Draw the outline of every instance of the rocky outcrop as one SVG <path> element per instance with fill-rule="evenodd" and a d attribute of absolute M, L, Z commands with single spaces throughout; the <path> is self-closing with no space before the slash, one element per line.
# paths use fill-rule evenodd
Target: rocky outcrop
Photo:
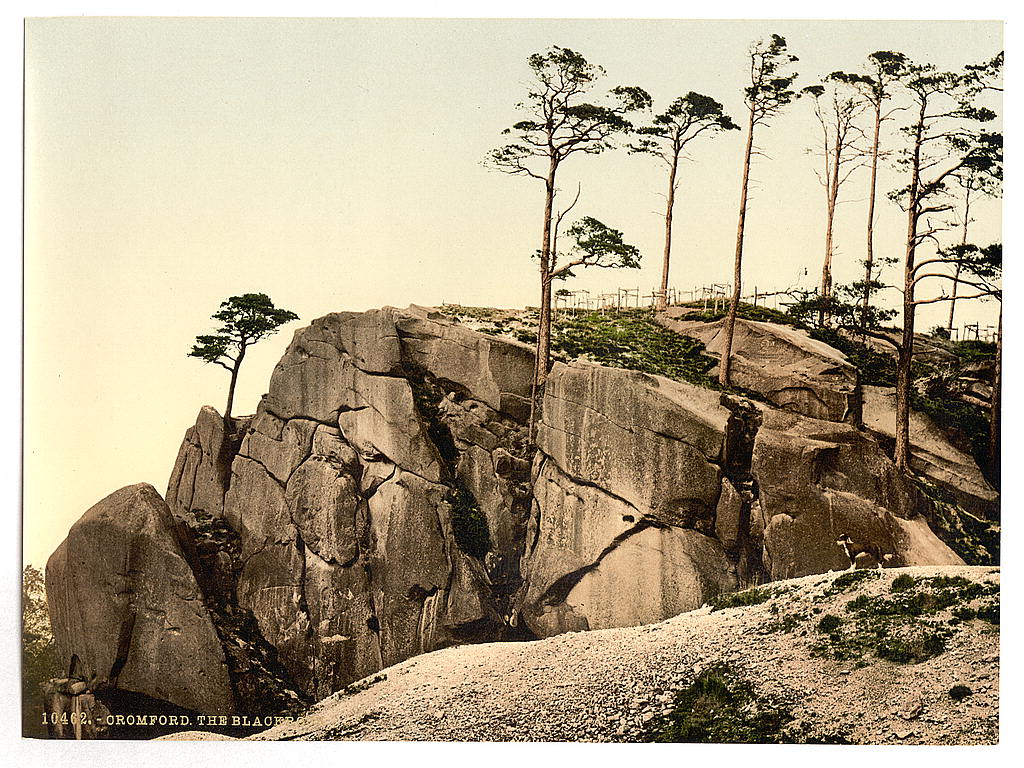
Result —
<path fill-rule="evenodd" d="M 203 409 L 184 441 L 168 485 L 169 509 L 148 485 L 122 491 L 90 510 L 51 560 L 47 579 L 66 651 L 82 654 L 97 674 L 183 707 L 234 706 L 248 712 L 287 710 L 417 654 L 459 643 L 547 636 L 569 631 L 651 623 L 704 604 L 717 594 L 762 581 L 850 567 L 836 540 L 842 533 L 899 565 L 956 563 L 960 560 L 933 535 L 924 519 L 929 503 L 892 465 L 876 436 L 843 421 L 859 417 L 859 389 L 839 354 L 760 323 L 745 323 L 738 365 L 778 407 L 655 376 L 583 363 L 555 364 L 546 386 L 535 448 L 526 439 L 533 363 L 530 347 L 468 330 L 427 309 L 328 314 L 295 334 L 254 416 L 225 422 L 213 409 Z M 79 613 L 92 579 L 113 586 L 95 615 Z M 154 683 L 173 664 L 182 665 L 172 684 Z M 772 361 L 754 380 L 755 353 Z M 114 642 L 128 636 L 131 654 Z M 188 671 L 203 668 L 201 685 Z"/>
<path fill-rule="evenodd" d="M 840 352 L 792 327 L 737 318 L 734 333 L 730 374 L 733 385 L 759 393 L 775 406 L 814 418 L 858 424 L 862 415 L 857 371 Z M 709 322 L 685 319 L 689 311 L 684 308 L 674 307 L 656 317 L 658 323 L 671 330 L 704 342 L 707 351 L 720 358 L 724 344 L 724 320 Z"/>
<path fill-rule="evenodd" d="M 47 597 L 55 639 L 64 663 L 77 656 L 77 667 L 83 677 L 96 677 L 98 687 L 133 692 L 171 703 L 188 710 L 212 713 L 232 713 L 235 705 L 224 653 L 181 543 L 181 531 L 164 501 L 151 485 L 139 484 L 118 490 L 89 509 L 50 558 L 46 567 Z"/>
<path fill-rule="evenodd" d="M 510 595 L 518 588 L 519 556 L 528 507 L 529 463 L 522 420 L 528 409 L 532 357 L 528 347 L 481 336 L 416 308 L 328 315 L 298 333 L 272 376 L 271 385 L 234 460 L 224 517 L 241 535 L 243 561 L 238 590 L 240 603 L 256 615 L 262 631 L 302 689 L 321 697 L 356 679 L 412 655 L 466 639 L 500 637 Z"/>
<path fill-rule="evenodd" d="M 911 465 L 914 470 L 950 494 L 960 506 L 977 516 L 988 519 L 997 519 L 999 512 L 999 494 L 986 480 L 973 458 L 952 445 L 943 431 L 925 414 L 912 410 L 910 416 Z M 895 440 L 895 388 L 864 387 L 864 425 L 884 439 Z"/>
<path fill-rule="evenodd" d="M 223 516 L 224 498 L 230 479 L 230 469 L 243 435 L 248 427 L 250 419 L 246 417 L 232 419 L 228 422 L 212 407 L 204 406 L 200 411 L 195 425 L 187 430 L 177 456 L 168 484 L 165 500 L 175 516 L 188 521 L 195 521 L 194 510 L 202 510 L 216 517 Z"/>
<path fill-rule="evenodd" d="M 547 636 L 567 631 L 646 623 L 666 614 L 696 608 L 715 594 L 737 587 L 736 570 L 715 534 L 715 513 L 724 478 L 720 463 L 729 411 L 720 405 L 718 393 L 658 377 L 586 364 L 555 365 L 547 382 L 539 432 L 529 556 L 524 568 L 525 591 L 519 608 L 522 619 L 536 635 Z"/>
<path fill-rule="evenodd" d="M 686 384 L 632 372 L 576 363 L 555 366 L 547 383 L 535 465 L 534 508 L 524 568 L 524 590 L 519 604 L 521 620 L 537 635 L 647 623 L 666 615 L 698 607 L 716 594 L 765 579 L 779 579 L 848 568 L 852 564 L 836 541 L 844 532 L 857 543 L 891 556 L 885 565 L 959 564 L 963 561 L 931 533 L 924 516 L 929 504 L 910 481 L 896 472 L 878 442 L 852 425 L 810 418 Z M 857 565 L 878 565 L 861 559 Z"/>

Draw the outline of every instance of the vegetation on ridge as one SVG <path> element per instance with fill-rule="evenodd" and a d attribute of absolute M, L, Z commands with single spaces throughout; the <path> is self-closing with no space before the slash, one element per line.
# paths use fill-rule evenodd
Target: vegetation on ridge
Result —
<path fill-rule="evenodd" d="M 901 664 L 920 663 L 943 653 L 952 634 L 951 627 L 963 622 L 978 619 L 998 624 L 999 584 L 977 582 L 959 576 L 918 578 L 902 573 L 891 582 L 888 595 L 860 594 L 845 605 L 845 617 L 827 613 L 817 623 L 816 628 L 822 638 L 812 645 L 812 655 L 840 660 L 853 660 L 862 667 L 871 656 Z"/>

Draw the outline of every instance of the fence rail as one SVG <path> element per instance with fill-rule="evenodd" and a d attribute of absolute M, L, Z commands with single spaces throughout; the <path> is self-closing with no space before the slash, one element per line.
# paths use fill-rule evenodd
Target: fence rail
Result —
<path fill-rule="evenodd" d="M 594 293 L 586 289 L 557 291 L 554 296 L 554 311 L 574 315 L 580 312 L 598 312 L 602 314 L 624 310 L 656 307 L 662 295 L 661 289 L 653 289 L 648 293 L 642 293 L 639 286 L 618 288 L 613 291 Z M 732 292 L 732 285 L 728 283 L 714 283 L 685 290 L 670 286 L 667 292 L 665 301 L 669 307 L 700 303 L 702 311 L 722 311 L 727 309 Z M 794 289 L 762 291 L 755 285 L 753 292 L 741 297 L 741 302 L 783 311 L 797 299 L 799 291 Z M 976 340 L 990 342 L 995 341 L 997 333 L 996 326 L 975 323 L 951 328 L 951 339 L 956 340 Z"/>

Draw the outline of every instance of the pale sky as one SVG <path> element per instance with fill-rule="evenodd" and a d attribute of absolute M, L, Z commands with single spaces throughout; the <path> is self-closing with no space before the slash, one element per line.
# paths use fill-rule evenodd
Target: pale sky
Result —
<path fill-rule="evenodd" d="M 609 73 L 599 88 L 638 84 L 653 94 L 656 110 L 691 89 L 715 97 L 739 123 L 749 42 L 776 32 L 787 38 L 803 88 L 835 69 L 858 70 L 872 50 L 897 50 L 947 69 L 988 59 L 1002 49 L 1002 25 L 996 22 L 586 21 L 65 18 L 26 22 L 25 134 L 25 561 L 41 565 L 86 508 L 123 485 L 147 481 L 163 493 L 183 434 L 204 403 L 223 409 L 228 373 L 186 356 L 195 335 L 213 329 L 209 316 L 228 295 L 260 291 L 302 317 L 246 356 L 236 397 L 235 414 L 252 413 L 293 331 L 332 311 L 446 302 L 511 307 L 537 303 L 538 287 L 531 254 L 539 245 L 542 186 L 535 180 L 505 176 L 481 165 L 488 150 L 499 145 L 529 82 L 526 57 L 555 43 L 578 50 Z M 745 285 L 763 290 L 816 284 L 823 247 L 824 194 L 816 178 L 818 129 L 809 103 L 800 101 L 756 137 L 766 156 L 756 161 L 745 252 Z M 665 177 L 656 160 L 619 152 L 567 160 L 559 187 L 584 190 L 576 210 L 620 229 L 644 254 L 642 270 L 586 273 L 565 287 L 602 291 L 628 285 L 648 294 L 660 277 Z M 695 145 L 677 194 L 672 283 L 682 289 L 727 280 L 731 273 L 743 136 L 736 131 Z M 837 221 L 835 276 L 840 283 L 858 277 L 864 249 L 866 171 L 847 185 Z M 905 222 L 898 207 L 880 198 L 875 253 L 900 255 Z M 972 239 L 984 244 L 1000 239 L 1000 204 L 977 204 Z M 920 330 L 944 322 L 945 304 L 919 313 Z M 993 323 L 995 306 L 962 308 L 960 317 Z M 879 184 L 882 194 L 897 184 L 888 170 Z"/>

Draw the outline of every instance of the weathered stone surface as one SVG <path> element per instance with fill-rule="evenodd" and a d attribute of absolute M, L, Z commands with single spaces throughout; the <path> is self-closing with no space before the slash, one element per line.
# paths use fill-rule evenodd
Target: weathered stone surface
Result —
<path fill-rule="evenodd" d="M 735 571 L 718 541 L 692 530 L 668 526 L 642 528 L 625 539 L 600 560 L 596 567 L 585 574 L 566 596 L 564 603 L 573 614 L 585 617 L 589 628 L 646 625 L 699 607 L 715 595 L 735 590 L 737 586 Z"/>
<path fill-rule="evenodd" d="M 991 519 L 999 515 L 999 494 L 988 484 L 973 458 L 951 445 L 942 430 L 925 414 L 912 410 L 910 418 L 911 465 L 913 469 L 953 495 L 961 506 L 976 515 Z M 864 425 L 875 433 L 890 439 L 895 438 L 895 389 L 880 387 L 864 387 Z"/>
<path fill-rule="evenodd" d="M 740 544 L 743 534 L 744 500 L 742 495 L 728 479 L 723 478 L 721 491 L 716 509 L 715 520 L 715 536 L 727 550 L 735 550 Z"/>
<path fill-rule="evenodd" d="M 656 377 L 587 364 L 555 365 L 548 380 L 538 438 L 539 457 L 534 486 L 535 513 L 528 536 L 528 557 L 524 565 L 525 589 L 519 604 L 521 617 L 534 633 L 545 636 L 564 631 L 609 627 L 659 618 L 696 607 L 721 590 L 735 588 L 737 571 L 714 536 L 716 510 L 722 487 L 721 461 L 730 415 L 715 392 Z"/>
<path fill-rule="evenodd" d="M 409 365 L 422 368 L 436 378 L 450 381 L 472 394 L 473 398 L 521 420 L 527 418 L 532 384 L 533 350 L 529 346 L 506 340 L 493 339 L 444 320 L 443 316 L 420 307 L 412 306 L 395 322 L 402 340 L 402 352 Z"/>
<path fill-rule="evenodd" d="M 655 376 L 581 363 L 555 365 L 547 383 L 535 452 L 526 429 L 533 356 L 527 347 L 469 331 L 426 309 L 330 314 L 297 333 L 271 378 L 270 389 L 242 434 L 228 439 L 216 411 L 205 410 L 187 436 L 170 482 L 180 514 L 196 512 L 205 588 L 232 672 L 249 664 L 234 651 L 233 637 L 274 651 L 254 658 L 250 699 L 278 689 L 281 702 L 324 697 L 349 683 L 410 656 L 456 643 L 646 623 L 700 606 L 716 594 L 747 584 L 850 566 L 835 540 L 841 532 L 898 558 L 897 565 L 959 562 L 932 534 L 922 514 L 929 504 L 892 465 L 873 436 L 844 423 L 859 405 L 843 360 L 833 359 L 785 332 L 743 338 L 773 360 L 768 376 L 790 377 L 769 395 L 786 410 Z M 72 571 L 63 550 L 54 555 L 54 574 Z M 102 557 L 80 570 L 107 568 Z"/>
<path fill-rule="evenodd" d="M 535 543 L 526 562 L 525 589 L 519 618 L 536 634 L 543 637 L 563 632 L 624 626 L 650 622 L 700 606 L 713 595 L 736 587 L 735 570 L 717 541 L 692 530 L 654 524 L 626 502 L 592 486 L 580 485 L 559 471 L 550 459 L 545 459 L 539 471 L 536 492 L 537 518 L 533 532 Z"/>
<path fill-rule="evenodd" d="M 671 380 L 623 370 L 579 363 L 570 365 L 555 364 L 546 386 L 543 413 L 538 433 L 538 448 L 555 462 L 563 472 L 584 484 L 592 484 L 619 496 L 643 514 L 664 523 L 693 527 L 697 521 L 713 520 L 722 474 L 717 466 L 729 412 L 719 404 L 719 393 Z"/>
<path fill-rule="evenodd" d="M 849 568 L 850 562 L 836 541 L 844 532 L 859 544 L 875 546 L 881 554 L 894 555 L 890 565 L 959 563 L 963 562 L 930 532 L 922 517 L 927 503 L 910 481 L 898 472 L 873 439 L 849 425 L 805 418 L 766 408 L 762 426 L 757 435 L 751 465 L 759 490 L 759 507 L 764 520 L 764 559 L 766 568 L 774 580 Z"/>
<path fill-rule="evenodd" d="M 786 326 L 737 318 L 735 325 L 730 376 L 733 384 L 760 393 L 778 407 L 815 418 L 859 424 L 861 407 L 857 371 L 840 352 L 825 344 L 810 338 L 805 332 Z M 658 315 L 657 322 L 673 331 L 703 341 L 708 352 L 720 357 L 724 346 L 724 320 L 708 323 L 686 319 L 686 309 L 670 308 L 667 313 Z"/>
<path fill-rule="evenodd" d="M 521 412 L 528 398 L 532 359 L 522 347 L 467 331 L 419 308 L 328 315 L 297 333 L 279 365 L 234 463 L 224 514 L 241 534 L 244 565 L 238 583 L 239 604 L 253 611 L 264 637 L 275 646 L 295 681 L 309 694 L 325 695 L 381 666 L 466 638 L 495 638 L 511 595 L 520 584 L 519 559 L 528 507 L 529 462 L 523 456 Z M 453 526 L 452 500 L 457 484 L 464 496 L 483 510 L 492 547 L 480 560 L 459 551 Z"/>
<path fill-rule="evenodd" d="M 94 676 L 121 690 L 136 692 L 198 712 L 225 713 L 234 711 L 233 695 L 222 648 L 192 571 L 182 551 L 174 519 L 166 503 L 149 484 L 140 484 L 120 489 L 90 508 L 70 530 L 67 538 L 49 559 L 46 570 L 47 596 L 55 639 L 65 665 L 74 653 L 78 656 L 80 675 Z"/>
<path fill-rule="evenodd" d="M 249 426 L 250 417 L 233 418 L 227 426 L 222 416 L 212 407 L 204 406 L 200 412 L 195 425 L 187 430 L 175 462 L 168 484 L 166 500 L 173 514 L 187 520 L 193 518 L 192 510 L 201 510 L 218 517 L 223 514 L 224 496 L 230 481 L 230 468 L 243 434 Z"/>
<path fill-rule="evenodd" d="M 355 400 L 358 404 L 338 414 L 337 423 L 349 443 L 363 456 L 383 455 L 392 462 L 433 482 L 440 482 L 441 461 L 436 448 L 427 435 L 414 403 L 412 391 L 406 379 L 367 375 L 356 370 L 354 374 Z"/>

